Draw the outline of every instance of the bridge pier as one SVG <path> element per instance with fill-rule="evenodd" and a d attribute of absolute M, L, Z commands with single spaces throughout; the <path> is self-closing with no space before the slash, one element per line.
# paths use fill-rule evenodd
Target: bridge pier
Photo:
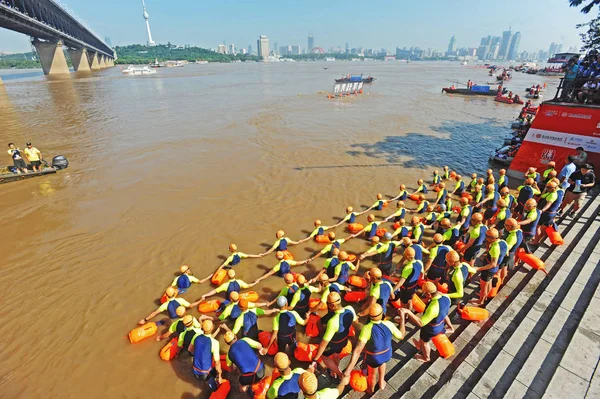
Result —
<path fill-rule="evenodd" d="M 76 72 L 91 71 L 87 50 L 85 49 L 69 49 L 69 53 L 71 58 L 74 69 Z"/>
<path fill-rule="evenodd" d="M 99 61 L 99 57 L 98 53 L 94 52 L 88 52 L 88 60 L 90 65 L 90 69 L 93 70 L 99 70 L 100 68 Z"/>
<path fill-rule="evenodd" d="M 99 60 L 99 65 L 101 69 L 103 69 L 107 68 L 106 61 L 105 62 L 106 57 L 104 55 L 100 55 L 98 56 Z"/>
<path fill-rule="evenodd" d="M 34 39 L 33 44 L 35 47 L 45 75 L 66 74 L 70 73 L 66 58 L 64 54 L 62 41 L 54 42 L 44 42 Z"/>

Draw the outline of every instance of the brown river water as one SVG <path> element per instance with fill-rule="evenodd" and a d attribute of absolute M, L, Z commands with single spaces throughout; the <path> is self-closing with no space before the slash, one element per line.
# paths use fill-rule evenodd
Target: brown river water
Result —
<path fill-rule="evenodd" d="M 126 333 L 157 306 L 156 302 L 182 264 L 189 264 L 197 277 L 204 277 L 219 265 L 232 241 L 245 253 L 260 253 L 274 242 L 276 229 L 284 229 L 293 240 L 304 237 L 317 217 L 325 224 L 337 222 L 347 205 L 372 205 L 378 192 L 394 196 L 401 182 L 414 189 L 417 177 L 429 178 L 432 169 L 447 164 L 463 173 L 486 170 L 488 152 L 500 145 L 520 107 L 495 103 L 491 97 L 465 97 L 440 94 L 440 88 L 451 84 L 448 80 L 488 82 L 487 69 L 472 69 L 453 63 L 316 62 L 310 63 L 188 65 L 184 68 L 162 69 L 152 76 L 124 77 L 117 67 L 90 75 L 48 79 L 38 72 L 0 71 L 5 84 L 0 86 L 0 143 L 15 142 L 21 149 L 29 140 L 49 159 L 60 153 L 70 160 L 70 168 L 53 175 L 0 185 L 3 233 L 0 242 L 0 285 L 4 293 L 1 317 L 0 397 L 5 398 L 139 398 L 192 398 L 201 393 L 193 376 L 189 356 L 166 364 L 157 355 L 163 344 L 150 339 L 132 346 L 126 338 Z M 330 90 L 335 76 L 363 72 L 379 79 L 362 96 L 332 101 L 315 92 Z M 276 263 L 274 256 L 243 261 L 237 268 L 239 278 L 251 282 Z M 253 288 L 270 301 L 284 284 L 273 276 Z M 525 86 L 545 81 L 530 75 L 517 74 L 507 86 L 522 96 Z M 290 248 L 296 259 L 305 259 L 321 246 L 313 242 Z M 213 288 L 195 285 L 183 297 L 191 301 Z M 298 270 L 312 277 L 324 262 L 320 259 Z M 344 248 L 358 253 L 368 248 L 363 240 L 354 240 Z M 261 328 L 270 329 L 269 319 L 260 319 Z M 1 165 L 11 161 L 4 150 Z"/>

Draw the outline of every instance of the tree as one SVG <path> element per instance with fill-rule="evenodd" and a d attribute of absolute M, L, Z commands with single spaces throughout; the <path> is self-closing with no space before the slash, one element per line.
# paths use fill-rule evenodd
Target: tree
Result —
<path fill-rule="evenodd" d="M 590 3 L 588 4 L 581 9 L 581 12 L 585 14 L 589 13 L 595 5 L 600 5 L 600 0 L 569 0 L 570 6 L 573 7 L 577 7 L 586 2 Z"/>
<path fill-rule="evenodd" d="M 580 34 L 581 39 L 583 43 L 581 50 L 584 51 L 589 50 L 600 47 L 600 16 L 587 23 L 581 24 L 576 25 L 577 28 L 587 28 L 586 32 Z"/>

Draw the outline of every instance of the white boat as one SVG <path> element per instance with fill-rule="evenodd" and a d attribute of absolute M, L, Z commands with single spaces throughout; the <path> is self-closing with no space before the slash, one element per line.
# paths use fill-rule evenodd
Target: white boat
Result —
<path fill-rule="evenodd" d="M 122 70 L 123 74 L 136 76 L 139 75 L 145 75 L 154 74 L 157 72 L 156 69 L 151 69 L 150 67 L 146 66 L 142 67 L 138 67 L 131 65 L 129 67 L 124 70 Z"/>
<path fill-rule="evenodd" d="M 201 64 L 203 65 L 208 64 L 208 61 L 204 60 L 198 60 L 197 59 L 196 64 Z"/>
<path fill-rule="evenodd" d="M 327 62 L 333 62 L 337 60 L 333 57 L 327 57 L 323 60 Z"/>

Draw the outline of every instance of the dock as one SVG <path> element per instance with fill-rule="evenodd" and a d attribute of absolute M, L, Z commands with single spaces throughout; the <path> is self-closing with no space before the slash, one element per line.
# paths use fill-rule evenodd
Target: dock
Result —
<path fill-rule="evenodd" d="M 375 392 L 373 398 L 466 398 L 473 399 L 498 398 L 600 398 L 600 293 L 598 289 L 600 281 L 600 195 L 590 194 L 577 214 L 560 219 L 560 230 L 565 242 L 563 246 L 552 246 L 547 239 L 534 253 L 545 262 L 548 275 L 524 265 L 510 272 L 498 295 L 486 305 L 491 318 L 480 323 L 462 320 L 453 306 L 450 316 L 456 332 L 448 336 L 456 348 L 456 354 L 447 360 L 439 357 L 432 344 L 432 362 L 425 364 L 412 358 L 418 352 L 410 340 L 419 336 L 418 329 L 408 323 L 405 339 L 392 345 L 395 353 L 388 365 L 386 378 L 387 388 Z M 476 277 L 465 290 L 465 301 L 477 297 L 479 281 Z M 356 399 L 366 397 L 364 393 L 349 391 L 344 398 Z M 572 208 L 566 208 L 566 216 Z"/>

